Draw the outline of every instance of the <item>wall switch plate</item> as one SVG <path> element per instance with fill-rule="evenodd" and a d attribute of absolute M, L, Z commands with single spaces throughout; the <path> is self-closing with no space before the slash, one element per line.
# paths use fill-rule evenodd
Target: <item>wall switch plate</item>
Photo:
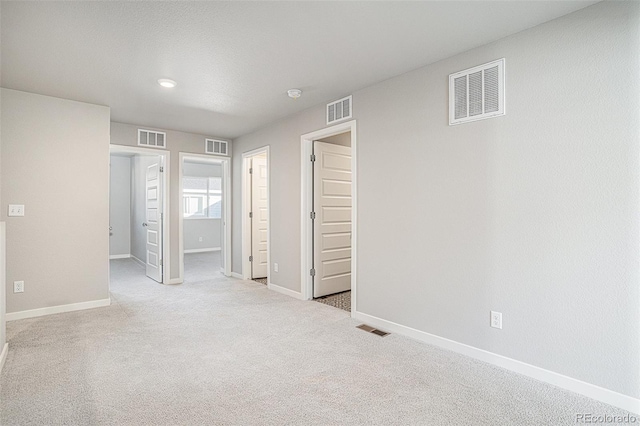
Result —
<path fill-rule="evenodd" d="M 23 293 L 24 291 L 24 281 L 14 281 L 14 293 Z"/>
<path fill-rule="evenodd" d="M 274 272 L 278 272 L 278 263 L 274 263 Z"/>
<path fill-rule="evenodd" d="M 491 327 L 495 328 L 502 329 L 502 313 L 499 312 L 491 311 L 490 322 Z"/>
<path fill-rule="evenodd" d="M 199 242 L 202 242 L 203 241 L 203 237 L 199 237 Z"/>
<path fill-rule="evenodd" d="M 8 216 L 11 217 L 19 217 L 24 216 L 24 205 L 9 205 L 8 212 Z"/>

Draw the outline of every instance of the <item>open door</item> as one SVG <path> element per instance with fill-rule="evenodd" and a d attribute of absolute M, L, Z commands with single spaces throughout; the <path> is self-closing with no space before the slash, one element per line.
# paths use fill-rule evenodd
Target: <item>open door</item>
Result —
<path fill-rule="evenodd" d="M 268 217 L 268 197 L 267 160 L 266 155 L 252 157 L 251 170 L 251 246 L 251 279 L 267 277 L 268 271 L 268 248 L 267 239 Z"/>
<path fill-rule="evenodd" d="M 315 218 L 313 222 L 313 256 L 315 275 L 313 279 L 313 297 L 319 297 L 340 292 L 351 290 L 351 210 L 352 206 L 351 185 L 352 180 L 351 165 L 351 148 L 322 142 L 314 141 L 313 151 L 315 158 L 313 165 L 313 193 Z"/>
<path fill-rule="evenodd" d="M 145 205 L 146 215 L 146 221 L 143 225 L 146 230 L 146 275 L 150 278 L 161 283 L 163 282 L 162 235 L 162 221 L 163 217 L 162 210 L 162 183 L 161 174 L 163 171 L 161 160 L 159 157 L 155 162 L 147 167 L 146 176 L 146 201 Z"/>

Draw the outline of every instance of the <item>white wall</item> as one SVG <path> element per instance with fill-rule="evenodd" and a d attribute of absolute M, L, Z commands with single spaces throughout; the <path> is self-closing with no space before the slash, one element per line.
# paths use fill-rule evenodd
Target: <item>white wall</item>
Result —
<path fill-rule="evenodd" d="M 559 373 L 636 398 L 640 396 L 640 270 L 638 118 L 640 4 L 633 2 L 603 2 L 534 28 L 353 93 L 353 111 L 357 124 L 358 206 L 357 301 L 358 311 Z M 270 272 L 273 284 L 300 291 L 300 135 L 325 127 L 323 104 L 234 141 L 233 182 L 240 182 L 241 153 L 266 145 L 271 146 L 271 261 L 279 263 L 280 273 Z M 448 74 L 502 57 L 506 58 L 507 116 L 448 127 Z M 241 273 L 240 184 L 234 186 L 233 271 Z M 489 328 L 489 310 L 503 312 L 504 330 Z"/>
<path fill-rule="evenodd" d="M 1 118 L 2 122 L 1 165 L 3 180 L 12 184 L 2 186 L 1 220 L 6 221 L 7 243 L 7 282 L 25 280 L 25 292 L 16 294 L 7 290 L 7 313 L 67 304 L 108 299 L 109 217 L 109 108 L 2 88 Z M 8 203 L 25 205 L 25 217 L 7 217 Z"/>
<path fill-rule="evenodd" d="M 131 255 L 131 184 L 132 162 L 130 156 L 112 155 L 110 157 L 110 196 L 109 221 L 111 229 L 110 234 L 110 245 L 109 252 L 110 256 L 127 255 Z"/>
<path fill-rule="evenodd" d="M 179 277 L 179 247 L 178 243 L 179 239 L 179 216 L 182 211 L 182 202 L 179 198 L 179 178 L 178 174 L 179 156 L 180 152 L 204 154 L 204 143 L 205 137 L 220 139 L 214 136 L 207 136 L 161 129 L 155 129 L 143 126 L 111 122 L 111 144 L 137 147 L 137 129 L 142 128 L 153 130 L 165 131 L 167 134 L 167 149 L 171 154 L 171 164 L 167 166 L 170 171 L 170 237 L 172 242 L 170 250 L 171 256 L 171 261 L 169 267 L 171 280 Z"/>

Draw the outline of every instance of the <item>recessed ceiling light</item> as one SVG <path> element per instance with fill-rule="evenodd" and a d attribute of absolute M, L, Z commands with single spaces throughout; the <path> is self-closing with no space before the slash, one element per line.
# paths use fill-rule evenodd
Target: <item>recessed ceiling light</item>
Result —
<path fill-rule="evenodd" d="M 302 93 L 302 91 L 298 89 L 291 89 L 287 91 L 288 96 L 293 99 L 296 99 L 300 97 Z"/>
<path fill-rule="evenodd" d="M 177 83 L 175 81 L 168 79 L 159 79 L 158 82 L 161 86 L 167 88 L 171 88 L 175 87 Z"/>

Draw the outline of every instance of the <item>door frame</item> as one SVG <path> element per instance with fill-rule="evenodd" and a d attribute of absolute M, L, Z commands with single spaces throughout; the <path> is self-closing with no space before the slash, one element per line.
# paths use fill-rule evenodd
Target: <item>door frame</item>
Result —
<path fill-rule="evenodd" d="M 248 258 L 251 254 L 251 222 L 249 216 L 249 207 L 251 203 L 251 183 L 248 177 L 249 173 L 249 159 L 260 154 L 266 154 L 267 160 L 267 205 L 268 213 L 267 236 L 267 261 L 268 265 L 267 272 L 267 283 L 268 289 L 271 285 L 271 193 L 271 178 L 270 155 L 270 147 L 269 145 L 242 153 L 242 205 L 241 209 L 242 219 L 242 279 L 251 280 L 251 265 Z"/>
<path fill-rule="evenodd" d="M 178 209 L 179 232 L 178 230 L 179 260 L 179 278 L 182 283 L 184 279 L 184 220 L 182 212 L 183 186 L 183 168 L 185 159 L 190 159 L 207 162 L 213 164 L 221 164 L 222 168 L 223 188 L 222 192 L 223 208 L 221 219 L 224 227 L 222 242 L 222 271 L 225 276 L 231 276 L 231 206 L 232 202 L 231 183 L 231 157 L 205 154 L 197 154 L 185 152 L 179 152 L 179 162 L 178 171 L 179 189 L 178 198 L 179 202 Z"/>
<path fill-rule="evenodd" d="M 146 155 L 159 155 L 163 169 L 162 178 L 163 193 L 162 210 L 163 217 L 162 230 L 162 253 L 163 258 L 162 275 L 162 284 L 176 284 L 175 280 L 170 279 L 171 266 L 170 247 L 171 249 L 170 230 L 170 163 L 170 152 L 165 150 L 149 148 L 110 144 L 109 153 L 109 163 L 111 154 L 118 153 Z M 108 193 L 109 203 L 110 206 L 110 196 Z"/>
<path fill-rule="evenodd" d="M 313 198 L 312 177 L 313 168 L 310 158 L 313 151 L 313 141 L 333 136 L 350 131 L 351 135 L 351 145 L 352 155 L 351 159 L 352 177 L 352 210 L 351 214 L 352 226 L 351 265 L 351 316 L 355 317 L 356 307 L 357 272 L 357 148 L 356 119 L 305 134 L 301 135 L 301 262 L 301 292 L 303 300 L 313 300 L 313 281 L 310 273 L 313 263 L 313 250 L 311 246 L 313 239 L 313 226 L 310 216 L 313 206 Z"/>

